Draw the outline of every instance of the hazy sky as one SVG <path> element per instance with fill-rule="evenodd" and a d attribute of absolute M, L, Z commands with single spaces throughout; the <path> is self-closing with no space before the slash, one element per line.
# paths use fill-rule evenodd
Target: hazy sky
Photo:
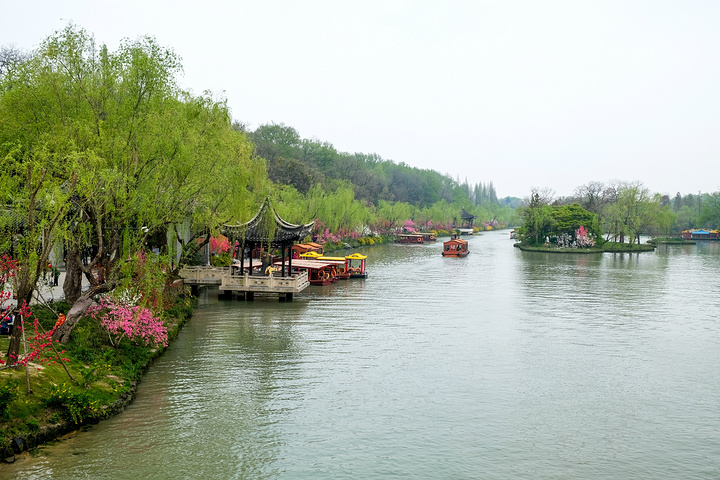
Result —
<path fill-rule="evenodd" d="M 341 152 L 376 153 L 385 159 L 434 170 L 474 183 L 493 181 L 499 196 L 527 196 L 532 187 L 550 188 L 560 195 L 570 195 L 577 186 L 593 181 L 642 181 L 651 191 L 670 194 L 720 191 L 720 1 L 696 1 L 519 1 L 515 0 L 421 1 L 376 1 L 178 0 L 174 1 L 24 0 L 4 5 L 0 19 L 0 45 L 29 50 L 72 20 L 114 51 L 120 39 L 151 35 L 162 45 L 173 49 L 183 59 L 184 73 L 179 85 L 198 94 L 208 90 L 228 100 L 233 118 L 254 128 L 267 122 L 283 123 L 297 129 L 302 137 L 331 142 Z"/>

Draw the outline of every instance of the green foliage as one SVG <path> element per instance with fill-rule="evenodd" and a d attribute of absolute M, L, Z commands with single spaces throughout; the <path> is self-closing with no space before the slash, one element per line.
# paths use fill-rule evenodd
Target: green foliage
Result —
<path fill-rule="evenodd" d="M 63 383 L 62 385 L 54 386 L 50 391 L 45 401 L 45 407 L 59 409 L 61 417 L 77 424 L 89 419 L 97 418 L 102 416 L 102 411 L 100 408 L 100 400 L 93 395 L 93 392 Z"/>
<path fill-rule="evenodd" d="M 519 214 L 523 223 L 517 230 L 517 236 L 520 241 L 532 245 L 538 245 L 544 243 L 545 239 L 552 231 L 554 221 L 552 215 L 552 208 L 543 202 L 538 192 L 534 191 L 531 195 L 530 201 L 528 205 L 521 208 Z"/>
<path fill-rule="evenodd" d="M 224 252 L 219 254 L 211 256 L 210 260 L 212 266 L 228 266 L 232 264 L 232 258 L 230 252 Z"/>
<path fill-rule="evenodd" d="M 325 191 L 336 191 L 338 181 L 344 183 L 353 190 L 355 198 L 370 205 L 378 205 L 381 201 L 406 203 L 421 207 L 427 207 L 440 201 L 469 205 L 477 203 L 469 197 L 474 193 L 452 179 L 433 170 L 424 170 L 382 159 L 377 154 L 347 153 L 338 152 L 331 143 L 312 139 L 302 139 L 296 129 L 282 124 L 273 123 L 260 126 L 249 135 L 256 147 L 257 155 L 266 159 L 270 179 L 279 184 L 291 186 L 302 194 L 308 193 L 319 183 Z M 491 182 L 485 189 L 481 201 L 498 204 Z"/>
<path fill-rule="evenodd" d="M 702 209 L 698 219 L 698 224 L 703 226 L 706 228 L 716 228 L 720 227 L 720 192 L 710 195 L 706 195 L 702 203 Z"/>
<path fill-rule="evenodd" d="M 553 229 L 551 233 L 556 236 L 562 235 L 564 233 L 573 236 L 576 231 L 582 226 L 586 228 L 590 236 L 594 239 L 600 238 L 602 234 L 599 227 L 598 215 L 590 212 L 579 205 L 575 203 L 570 205 L 565 205 L 554 208 L 552 212 L 553 224 Z"/>
<path fill-rule="evenodd" d="M 29 418 L 25 423 L 26 426 L 30 432 L 36 432 L 38 431 L 40 427 L 40 423 L 38 419 L 36 418 Z"/>
<path fill-rule="evenodd" d="M 10 404 L 19 396 L 19 384 L 16 380 L 10 379 L 0 385 L 0 419 L 7 419 L 9 416 L 9 412 Z"/>
<path fill-rule="evenodd" d="M 14 238 L 21 256 L 23 277 L 17 288 L 21 298 L 30 297 L 51 247 L 63 239 L 68 251 L 79 251 L 90 245 L 97 247 L 92 267 L 81 266 L 102 289 L 110 290 L 127 278 L 123 260 L 142 250 L 147 237 L 164 235 L 168 226 L 185 223 L 194 236 L 217 230 L 228 219 L 241 217 L 268 190 L 264 161 L 253 157 L 254 147 L 245 134 L 232 128 L 226 100 L 215 100 L 209 92 L 197 97 L 179 89 L 174 78 L 182 71 L 177 55 L 148 37 L 122 42 L 115 53 L 97 44 L 91 35 L 72 24 L 46 39 L 26 60 L 14 63 L 0 81 L 0 198 L 16 214 L 6 228 L 9 233 L 25 233 Z M 194 239 L 179 235 L 185 255 L 193 255 Z"/>
<path fill-rule="evenodd" d="M 527 245 L 536 246 L 542 245 L 548 237 L 552 239 L 565 235 L 574 238 L 576 232 L 581 226 L 587 229 L 589 236 L 595 241 L 599 240 L 602 234 L 599 225 L 598 215 L 588 211 L 576 203 L 568 205 L 554 206 L 546 205 L 537 191 L 533 191 L 528 205 L 520 209 L 520 213 L 523 223 L 517 230 L 517 235 L 521 242 Z"/>

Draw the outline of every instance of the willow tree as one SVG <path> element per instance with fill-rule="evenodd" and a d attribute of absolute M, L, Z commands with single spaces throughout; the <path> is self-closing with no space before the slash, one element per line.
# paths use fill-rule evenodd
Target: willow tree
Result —
<path fill-rule="evenodd" d="M 656 224 L 660 208 L 660 195 L 650 195 L 650 191 L 639 182 L 633 183 L 623 183 L 618 186 L 616 198 L 614 202 L 607 206 L 603 212 L 603 220 L 608 236 L 612 235 L 614 239 L 624 242 L 624 236 L 629 236 L 630 246 L 635 242 L 640 243 L 640 235 L 647 232 L 650 227 Z"/>
<path fill-rule="evenodd" d="M 123 41 L 115 53 L 96 45 L 94 39 L 83 30 L 71 25 L 45 40 L 37 50 L 3 79 L 0 111 L 14 122 L 0 126 L 4 157 L 12 161 L 35 158 L 57 198 L 43 202 L 43 210 L 63 201 L 53 232 L 65 240 L 67 275 L 64 293 L 73 306 L 55 338 L 66 341 L 95 294 L 109 292 L 121 284 L 135 253 L 142 249 L 147 236 L 181 222 L 189 223 L 191 231 L 207 233 L 241 215 L 254 198 L 250 185 L 264 186 L 264 163 L 251 160 L 252 147 L 242 132 L 233 130 L 226 102 L 213 100 L 208 94 L 196 98 L 178 88 L 175 79 L 181 68 L 177 55 L 147 37 Z M 85 292 L 80 292 L 80 277 L 84 275 L 91 287 Z M 20 207 L 26 199 L 10 199 L 11 205 Z M 80 260 L 90 249 L 90 262 Z"/>

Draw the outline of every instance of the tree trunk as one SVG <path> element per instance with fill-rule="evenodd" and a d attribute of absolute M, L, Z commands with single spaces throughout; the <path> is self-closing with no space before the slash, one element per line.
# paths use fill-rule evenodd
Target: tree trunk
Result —
<path fill-rule="evenodd" d="M 22 337 L 21 320 L 19 313 L 19 309 L 15 309 L 13 313 L 15 316 L 9 342 L 9 345 L 7 353 L 7 365 L 14 365 L 17 361 Z"/>
<path fill-rule="evenodd" d="M 21 287 L 18 292 L 17 305 L 14 311 L 14 320 L 7 353 L 7 365 L 13 365 L 18 361 L 20 347 L 22 339 L 22 319 L 19 314 L 21 306 L 25 303 L 29 305 L 33 290 L 31 290 L 26 294 L 22 294 L 21 290 L 27 290 Z"/>
<path fill-rule="evenodd" d="M 66 301 L 72 305 L 79 299 L 82 293 L 82 271 L 78 262 L 79 256 L 77 251 L 74 249 L 67 252 L 65 263 L 66 269 L 66 275 L 63 284 L 63 290 Z"/>
<path fill-rule="evenodd" d="M 110 291 L 114 287 L 108 282 L 92 286 L 74 302 L 66 317 L 65 322 L 54 331 L 52 338 L 53 341 L 59 341 L 66 344 L 70 339 L 71 334 L 75 326 L 83 317 L 88 308 L 92 305 L 92 297 L 98 294 Z"/>

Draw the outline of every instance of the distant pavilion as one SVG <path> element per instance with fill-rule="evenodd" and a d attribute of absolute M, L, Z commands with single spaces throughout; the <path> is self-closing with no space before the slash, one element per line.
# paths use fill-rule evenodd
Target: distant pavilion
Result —
<path fill-rule="evenodd" d="M 462 227 L 465 228 L 473 228 L 473 223 L 477 216 L 473 215 L 468 212 L 463 208 L 462 209 L 461 213 Z"/>

